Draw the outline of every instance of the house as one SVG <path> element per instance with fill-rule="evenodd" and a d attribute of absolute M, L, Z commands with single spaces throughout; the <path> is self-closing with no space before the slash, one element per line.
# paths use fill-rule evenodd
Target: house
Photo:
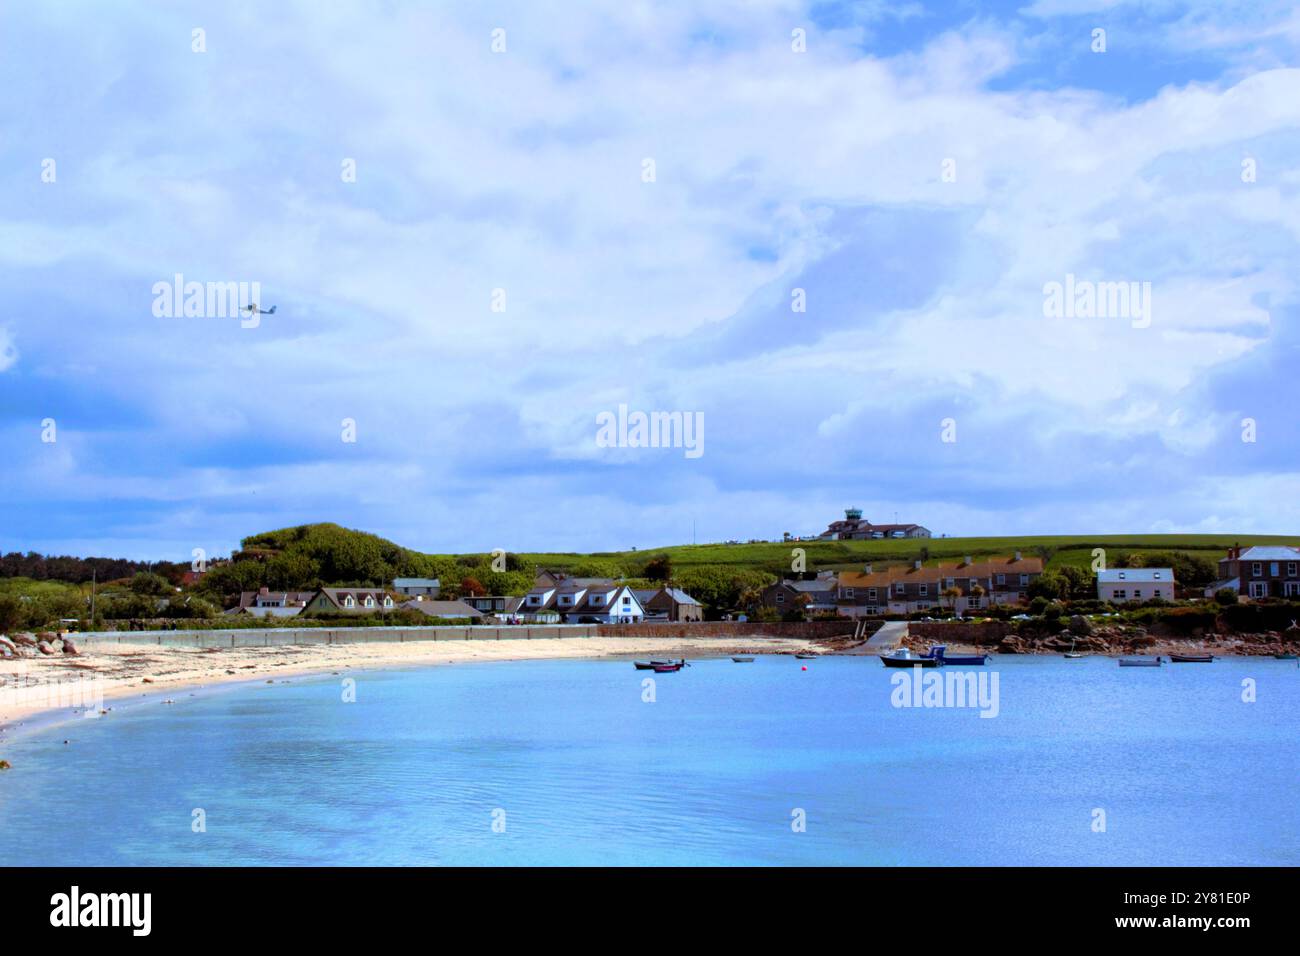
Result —
<path fill-rule="evenodd" d="M 364 588 L 321 588 L 306 605 L 303 613 L 320 613 L 333 614 L 344 613 L 367 614 L 380 613 L 393 610 L 396 604 L 392 597 L 384 589 Z"/>
<path fill-rule="evenodd" d="M 1288 546 L 1255 546 L 1244 549 L 1235 545 L 1218 563 L 1218 580 L 1206 590 L 1206 596 L 1213 596 L 1215 591 L 1227 587 L 1249 598 L 1277 597 L 1286 598 L 1300 598 L 1300 549 Z"/>
<path fill-rule="evenodd" d="M 267 587 L 261 587 L 258 591 L 242 592 L 237 605 L 229 613 L 245 613 L 257 617 L 292 617 L 302 613 L 317 592 L 273 592 Z"/>
<path fill-rule="evenodd" d="M 440 579 L 405 577 L 394 578 L 392 585 L 392 590 L 400 594 L 410 596 L 421 596 L 435 599 L 439 596 L 440 588 Z"/>
<path fill-rule="evenodd" d="M 878 570 L 867 564 L 862 572 L 840 572 L 836 582 L 836 606 L 840 615 L 850 617 L 874 616 L 886 613 L 910 614 L 935 609 L 948 609 L 963 614 L 991 606 L 1025 602 L 1029 587 L 1043 572 L 1043 561 L 1038 558 L 1026 558 L 1018 551 L 1011 557 L 997 557 L 976 561 L 968 555 L 961 561 L 926 566 L 918 560 L 907 566 L 895 566 Z"/>
<path fill-rule="evenodd" d="M 444 601 L 417 598 L 403 603 L 399 606 L 404 609 L 418 611 L 430 617 L 453 619 L 477 620 L 485 617 L 483 613 L 462 600 L 452 600 Z"/>
<path fill-rule="evenodd" d="M 1116 568 L 1097 571 L 1097 595 L 1099 600 L 1114 603 L 1139 602 L 1154 599 L 1174 600 L 1176 582 L 1172 568 Z"/>
<path fill-rule="evenodd" d="M 485 615 L 508 616 L 515 612 L 522 600 L 521 598 L 502 595 L 486 595 L 482 596 L 466 596 L 461 599 L 462 601 Z"/>
<path fill-rule="evenodd" d="M 786 579 L 764 588 L 760 595 L 760 604 L 783 615 L 795 611 L 801 611 L 807 614 L 834 612 L 836 608 L 836 579 L 832 576 L 820 576 L 814 579 Z"/>
<path fill-rule="evenodd" d="M 633 591 L 645 611 L 646 620 L 682 622 L 703 620 L 703 608 L 693 597 L 681 589 L 666 586 L 658 589 L 647 589 Z"/>
<path fill-rule="evenodd" d="M 591 578 L 562 578 L 558 582 L 537 584 L 528 592 L 518 610 L 518 616 L 524 620 L 542 622 L 563 620 L 567 623 L 639 623 L 645 619 L 645 611 L 630 586 L 607 579 Z"/>
<path fill-rule="evenodd" d="M 877 539 L 892 538 L 928 538 L 932 536 L 930 531 L 922 526 L 913 523 L 873 524 L 862 517 L 862 509 L 848 507 L 845 511 L 845 519 L 833 521 L 818 539 L 825 540 Z"/>

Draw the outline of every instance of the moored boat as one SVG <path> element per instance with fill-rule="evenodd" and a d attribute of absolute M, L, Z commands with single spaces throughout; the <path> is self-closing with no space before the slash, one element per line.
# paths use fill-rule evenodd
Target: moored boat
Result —
<path fill-rule="evenodd" d="M 1276 660 L 1296 660 L 1300 659 L 1296 654 L 1280 653 L 1273 655 Z"/>
<path fill-rule="evenodd" d="M 946 650 L 946 645 L 935 645 L 930 648 L 925 657 L 939 660 L 943 665 L 974 666 L 982 666 L 988 661 L 988 654 L 974 655 L 947 655 Z"/>
<path fill-rule="evenodd" d="M 634 661 L 634 667 L 638 670 L 650 670 L 654 668 L 655 664 L 651 662 L 646 662 Z"/>
<path fill-rule="evenodd" d="M 802 660 L 814 659 L 820 655 L 809 653 L 797 653 L 793 656 L 797 659 Z"/>
<path fill-rule="evenodd" d="M 651 662 L 652 668 L 656 673 L 668 673 L 680 671 L 684 666 L 689 666 L 687 661 L 684 658 L 675 662 Z"/>
<path fill-rule="evenodd" d="M 900 648 L 890 655 L 880 655 L 879 658 L 884 666 L 902 668 L 918 666 L 923 667 L 933 667 L 942 665 L 944 662 L 942 658 L 934 657 L 922 657 L 912 656 L 908 648 Z"/>
<path fill-rule="evenodd" d="M 1162 663 L 1162 659 L 1158 656 L 1153 659 L 1119 659 L 1119 666 L 1124 667 L 1159 667 Z"/>
<path fill-rule="evenodd" d="M 748 663 L 754 661 L 754 657 L 750 656 L 733 656 L 731 661 L 738 663 Z"/>
<path fill-rule="evenodd" d="M 1086 654 L 1075 650 L 1075 640 L 1072 638 L 1070 650 L 1064 653 L 1063 658 L 1073 660 L 1082 659 L 1087 656 Z"/>
<path fill-rule="evenodd" d="M 1214 661 L 1214 655 L 1189 655 L 1169 654 L 1171 663 L 1209 663 Z"/>

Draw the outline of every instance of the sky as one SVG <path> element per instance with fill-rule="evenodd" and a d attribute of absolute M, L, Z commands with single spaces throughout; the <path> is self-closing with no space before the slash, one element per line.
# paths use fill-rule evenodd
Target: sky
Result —
<path fill-rule="evenodd" d="M 851 506 L 875 522 L 916 521 L 939 535 L 1204 532 L 1297 534 L 1300 529 L 1300 304 L 1300 14 L 1289 2 L 1064 0 L 1011 3 L 651 2 L 3 3 L 0 20 L 0 549 L 174 560 L 229 553 L 246 534 L 320 520 L 374 532 L 425 552 L 586 551 L 818 533 Z M 703 422 L 695 450 L 602 438 L 598 424 L 621 408 Z M 177 274 L 187 283 L 244 283 L 268 315 L 229 314 L 200 298 L 200 315 L 167 315 Z M 1051 311 L 1052 283 L 1107 306 Z"/>

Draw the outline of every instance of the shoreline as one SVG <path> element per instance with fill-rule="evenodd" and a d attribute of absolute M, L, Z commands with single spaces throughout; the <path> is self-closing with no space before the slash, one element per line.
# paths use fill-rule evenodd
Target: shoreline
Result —
<path fill-rule="evenodd" d="M 631 659 L 644 656 L 711 657 L 738 654 L 791 654 L 816 647 L 810 640 L 757 636 L 747 638 L 681 638 L 575 637 L 510 641 L 402 642 L 226 648 L 183 648 L 125 643 L 88 649 L 76 656 L 0 659 L 0 745 L 14 739 L 20 726 L 25 734 L 60 723 L 60 719 L 87 719 L 82 714 L 91 707 L 109 709 L 113 701 L 165 696 L 169 693 L 295 677 L 386 669 L 506 661 L 577 659 Z"/>

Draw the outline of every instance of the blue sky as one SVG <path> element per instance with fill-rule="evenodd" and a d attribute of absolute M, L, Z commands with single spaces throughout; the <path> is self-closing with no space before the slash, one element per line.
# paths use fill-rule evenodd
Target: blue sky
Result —
<path fill-rule="evenodd" d="M 1300 523 L 1300 428 L 1294 400 L 1300 321 L 1300 15 L 1288 3 L 1044 1 L 1030 3 L 602 2 L 0 5 L 0 548 L 185 560 L 195 546 L 219 555 L 252 532 L 310 521 L 338 521 L 428 551 L 608 549 L 817 532 L 849 505 L 875 520 L 914 520 L 945 534 L 1196 531 L 1295 534 Z M 155 316 L 153 285 L 179 273 L 192 282 L 258 282 L 276 314 L 247 329 L 236 318 Z M 596 416 L 619 407 L 703 414 L 705 450 L 599 447 Z M 1121 316 L 1045 318 L 1043 287 L 1070 274 L 1084 281 L 1151 283 L 1150 325 Z M 341 441 L 343 419 L 356 421 L 356 442 Z"/>

